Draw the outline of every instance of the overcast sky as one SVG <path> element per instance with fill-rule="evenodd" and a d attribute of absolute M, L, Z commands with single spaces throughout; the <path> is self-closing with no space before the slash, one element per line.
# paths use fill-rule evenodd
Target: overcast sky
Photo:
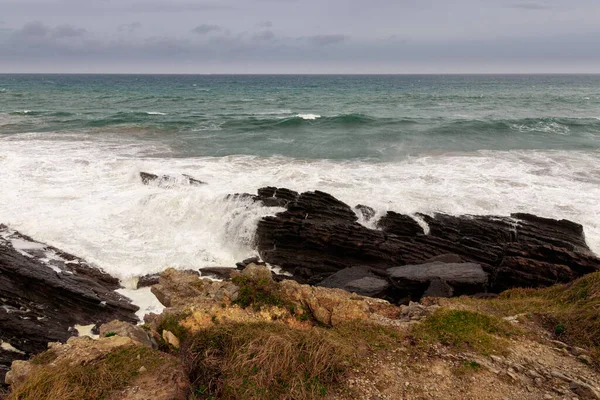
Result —
<path fill-rule="evenodd" d="M 600 0 L 229 0 L 0 0 L 0 72 L 94 72 L 155 73 L 433 73 L 488 72 L 600 72 Z"/>

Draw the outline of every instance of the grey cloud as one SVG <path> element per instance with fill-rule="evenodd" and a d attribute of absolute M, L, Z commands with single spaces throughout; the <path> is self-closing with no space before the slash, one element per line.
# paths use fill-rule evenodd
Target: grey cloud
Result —
<path fill-rule="evenodd" d="M 340 43 L 346 41 L 348 38 L 348 36 L 341 34 L 329 34 L 325 35 L 317 35 L 306 38 L 312 43 L 321 46 L 323 46 Z"/>
<path fill-rule="evenodd" d="M 512 4 L 507 7 L 510 8 L 514 8 L 528 10 L 547 10 L 552 8 L 548 5 L 547 4 L 535 3 L 519 3 L 517 4 Z"/>
<path fill-rule="evenodd" d="M 129 5 L 125 5 L 123 6 L 126 10 L 138 13 L 163 13 L 186 12 L 208 11 L 215 10 L 223 10 L 234 9 L 231 5 L 215 2 L 186 2 L 182 3 L 174 1 L 146 1 L 142 2 L 136 2 Z"/>
<path fill-rule="evenodd" d="M 254 40 L 263 41 L 269 41 L 274 40 L 276 36 L 275 35 L 271 30 L 265 30 L 255 34 L 252 36 Z"/>
<path fill-rule="evenodd" d="M 51 29 L 40 21 L 33 21 L 27 23 L 20 29 L 15 32 L 16 35 L 26 37 L 44 37 L 49 34 Z"/>
<path fill-rule="evenodd" d="M 217 32 L 224 31 L 224 28 L 220 26 L 216 25 L 208 24 L 203 24 L 194 28 L 192 31 L 193 32 L 200 35 L 205 35 L 212 32 Z"/>
<path fill-rule="evenodd" d="M 86 29 L 82 28 L 78 28 L 71 25 L 60 25 L 52 30 L 52 36 L 56 38 L 66 38 L 79 37 L 83 36 L 87 33 Z"/>
<path fill-rule="evenodd" d="M 273 26 L 273 22 L 271 21 L 262 21 L 257 24 L 258 27 L 265 28 L 271 28 Z"/>
<path fill-rule="evenodd" d="M 139 22 L 131 22 L 133 23 L 119 25 L 118 30 L 119 32 L 123 32 L 132 33 L 141 28 L 142 24 Z"/>

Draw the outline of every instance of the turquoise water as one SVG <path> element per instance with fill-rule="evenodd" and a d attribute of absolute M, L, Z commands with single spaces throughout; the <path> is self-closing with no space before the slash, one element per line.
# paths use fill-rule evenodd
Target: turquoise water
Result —
<path fill-rule="evenodd" d="M 137 276 L 171 267 L 186 269 L 210 266 L 233 266 L 235 262 L 255 254 L 254 233 L 259 219 L 277 211 L 241 200 L 227 200 L 227 194 L 250 192 L 268 184 L 300 191 L 323 190 L 352 205 L 370 204 L 380 216 L 389 210 L 405 213 L 496 214 L 527 212 L 551 218 L 565 218 L 582 224 L 591 249 L 600 251 L 600 76 L 489 76 L 176 76 L 0 75 L 0 223 L 84 258 L 131 284 Z M 209 183 L 198 187 L 186 186 L 184 179 L 168 188 L 141 184 L 139 171 L 178 176 L 185 173 Z"/>
<path fill-rule="evenodd" d="M 0 75 L 0 121 L 2 134 L 33 132 L 63 132 L 102 135 L 114 134 L 133 135 L 140 140 L 157 140 L 166 144 L 172 157 L 219 156 L 241 154 L 266 156 L 277 155 L 306 158 L 391 160 L 432 151 L 456 151 L 538 149 L 598 149 L 600 133 L 600 76 L 248 76 Z"/>

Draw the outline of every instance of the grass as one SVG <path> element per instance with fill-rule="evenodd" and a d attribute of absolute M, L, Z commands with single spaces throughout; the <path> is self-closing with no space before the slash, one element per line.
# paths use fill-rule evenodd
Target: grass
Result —
<path fill-rule="evenodd" d="M 392 328 L 385 328 L 363 323 L 350 323 L 334 329 L 315 327 L 304 329 L 296 329 L 277 322 L 222 324 L 197 333 L 184 344 L 182 352 L 194 390 L 194 399 L 314 399 L 326 396 L 339 384 L 348 368 L 361 362 L 366 351 L 388 348 L 400 340 L 400 334 Z"/>
<path fill-rule="evenodd" d="M 600 273 L 593 273 L 567 284 L 563 284 L 541 289 L 514 289 L 504 292 L 496 299 L 477 303 L 473 300 L 467 299 L 458 300 L 473 305 L 487 312 L 503 315 L 529 314 L 538 316 L 543 326 L 554 334 L 556 338 L 570 344 L 591 349 L 596 358 L 600 361 Z"/>
<path fill-rule="evenodd" d="M 283 308 L 289 306 L 283 298 L 281 297 L 277 283 L 272 280 L 263 278 L 253 278 L 242 275 L 232 277 L 232 282 L 240 288 L 238 297 L 234 304 L 237 304 L 243 308 L 251 306 L 257 311 L 266 306 L 274 306 Z"/>
<path fill-rule="evenodd" d="M 113 351 L 100 359 L 84 365 L 70 365 L 68 361 L 62 361 L 51 366 L 47 366 L 34 371 L 23 385 L 19 386 L 8 396 L 6 400 L 97 400 L 104 399 L 112 392 L 123 388 L 139 374 L 139 369 L 143 366 L 149 371 L 161 364 L 162 358 L 158 352 L 139 346 L 130 346 Z M 43 354 L 36 357 L 38 361 L 45 358 Z"/>
<path fill-rule="evenodd" d="M 440 309 L 412 330 L 415 337 L 426 342 L 440 342 L 445 345 L 460 349 L 467 349 L 486 355 L 494 353 L 504 353 L 506 348 L 506 338 L 515 333 L 514 328 L 510 327 L 508 322 L 494 316 L 483 314 L 478 312 L 463 310 Z"/>
<path fill-rule="evenodd" d="M 159 345 L 159 348 L 164 351 L 172 350 L 170 345 L 165 342 L 162 338 L 162 332 L 165 330 L 170 331 L 174 335 L 181 341 L 185 340 L 188 337 L 189 333 L 188 329 L 181 325 L 180 322 L 184 319 L 188 317 L 191 313 L 175 313 L 173 314 L 167 314 L 161 321 L 157 328 L 157 331 L 161 337 Z"/>

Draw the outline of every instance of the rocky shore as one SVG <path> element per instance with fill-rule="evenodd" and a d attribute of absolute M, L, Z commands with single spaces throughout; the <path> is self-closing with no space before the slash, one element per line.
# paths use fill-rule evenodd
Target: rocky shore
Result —
<path fill-rule="evenodd" d="M 259 257 L 230 266 L 192 271 L 167 270 L 160 275 L 141 277 L 139 286 L 152 286 L 152 292 L 167 309 L 160 315 L 146 315 L 144 329 L 135 326 L 137 307 L 117 292 L 119 281 L 79 258 L 0 225 L 0 380 L 12 368 L 6 379 L 15 394 L 11 399 L 33 399 L 24 392 L 36 389 L 35 379 L 50 379 L 47 374 L 72 378 L 70 368 L 59 371 L 57 365 L 97 365 L 100 370 L 126 369 L 122 381 L 113 376 L 106 380 L 116 387 L 97 387 L 97 398 L 141 399 L 153 392 L 153 399 L 256 398 L 484 398 L 472 391 L 464 396 L 394 397 L 368 385 L 382 385 L 361 372 L 374 359 L 400 376 L 427 377 L 400 368 L 385 357 L 407 348 L 403 364 L 412 357 L 453 370 L 471 361 L 494 375 L 486 377 L 491 384 L 506 386 L 504 374 L 519 388 L 510 393 L 523 398 L 547 398 L 574 393 L 582 399 L 600 399 L 595 371 L 600 353 L 600 331 L 581 336 L 571 332 L 579 324 L 594 331 L 600 319 L 594 301 L 600 294 L 600 259 L 587 247 L 582 226 L 571 221 L 550 219 L 522 213 L 505 216 L 402 215 L 392 211 L 379 215 L 365 204 L 352 207 L 321 191 L 298 193 L 285 188 L 260 188 L 257 195 L 237 194 L 228 197 L 248 199 L 274 209 L 274 214 L 259 221 L 255 237 Z M 237 369 L 243 362 L 221 345 L 237 347 L 251 358 L 262 351 L 266 361 L 277 362 L 255 340 L 271 342 L 275 349 L 284 342 L 317 343 L 326 354 L 361 358 L 365 355 L 348 350 L 357 336 L 373 358 L 349 371 L 346 361 L 298 376 L 292 370 L 305 368 L 285 348 L 278 349 L 294 359 L 289 361 L 289 376 L 284 377 Z M 507 355 L 494 346 L 481 350 L 465 336 L 455 339 L 466 346 L 452 346 L 447 333 L 472 319 L 487 326 L 485 342 L 505 341 L 502 335 L 519 337 L 510 346 L 534 348 L 533 340 L 518 333 L 524 329 L 539 337 L 541 353 L 552 353 L 551 346 L 564 348 L 577 361 L 563 360 L 570 369 L 556 372 L 557 359 L 537 367 L 522 357 L 523 349 Z M 548 302 L 579 285 L 587 288 L 564 301 L 575 308 L 584 307 L 587 320 L 570 322 L 570 312 L 559 309 L 539 310 L 539 302 L 512 303 L 513 296 L 534 296 L 548 292 Z M 142 173 L 143 184 L 168 185 L 175 178 Z M 438 333 L 432 325 L 456 312 L 468 312 Z M 262 389 L 242 386 L 236 375 L 262 382 Z M 270 395 L 261 392 L 272 379 L 285 380 L 285 388 L 272 386 Z M 349 388 L 341 377 L 354 375 L 352 382 L 363 382 Z M 568 330 L 565 340 L 574 344 L 545 344 L 560 338 Z M 125 367 L 122 360 L 134 356 L 141 362 Z M 217 342 L 203 343 L 205 335 L 217 335 Z M 101 340 L 81 337 L 89 329 Z M 184 175 L 187 184 L 196 185 L 204 183 Z M 282 274 L 274 274 L 267 265 L 281 267 Z M 202 358 L 213 353 L 215 365 Z M 391 390 L 409 391 L 410 384 Z M 464 382 L 446 377 L 456 386 Z M 495 353 L 491 360 L 481 355 Z M 519 329 L 510 326 L 518 319 Z M 517 316 L 504 314 L 518 310 Z M 373 352 L 372 347 L 387 349 Z"/>

